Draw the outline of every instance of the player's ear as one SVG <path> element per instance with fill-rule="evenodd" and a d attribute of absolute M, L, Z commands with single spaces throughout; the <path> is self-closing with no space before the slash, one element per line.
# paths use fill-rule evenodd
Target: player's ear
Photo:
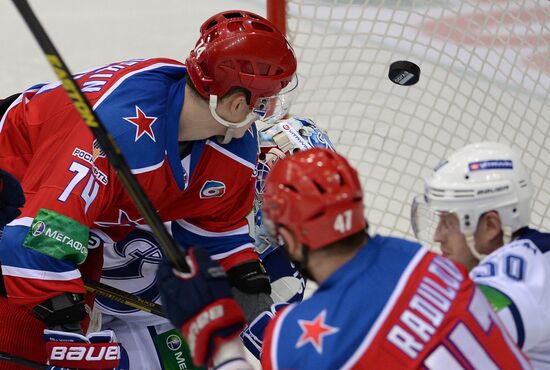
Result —
<path fill-rule="evenodd" d="M 486 234 L 486 239 L 490 241 L 492 245 L 496 245 L 501 246 L 502 244 L 502 239 L 503 235 L 501 219 L 497 211 L 490 211 L 483 215 L 481 220 L 483 224 L 484 231 Z"/>
<path fill-rule="evenodd" d="M 279 234 L 283 239 L 285 243 L 285 247 L 288 253 L 292 258 L 301 259 L 301 253 L 302 251 L 301 244 L 293 232 L 281 225 L 278 230 Z"/>
<path fill-rule="evenodd" d="M 231 116 L 236 116 L 238 117 L 244 114 L 248 114 L 249 110 L 249 105 L 247 100 L 247 96 L 245 92 L 240 90 L 231 93 L 225 96 L 222 100 L 222 102 L 228 110 Z"/>

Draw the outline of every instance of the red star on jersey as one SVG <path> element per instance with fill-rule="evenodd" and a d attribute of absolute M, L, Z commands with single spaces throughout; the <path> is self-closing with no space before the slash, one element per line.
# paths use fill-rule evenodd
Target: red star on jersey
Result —
<path fill-rule="evenodd" d="M 319 354 L 322 354 L 323 346 L 323 339 L 325 336 L 333 334 L 339 331 L 339 328 L 333 327 L 329 325 L 325 324 L 326 310 L 322 310 L 312 321 L 304 320 L 297 320 L 302 330 L 302 334 L 296 344 L 296 348 L 299 348 L 310 342 Z"/>
<path fill-rule="evenodd" d="M 118 220 L 114 222 L 110 222 L 104 221 L 105 222 L 97 221 L 95 223 L 96 225 L 104 227 L 117 226 L 136 226 L 140 225 L 139 221 L 143 220 L 143 218 L 139 218 L 133 221 L 127 213 L 124 210 L 120 209 L 119 210 Z"/>
<path fill-rule="evenodd" d="M 144 112 L 136 105 L 136 117 L 123 117 L 123 119 L 127 121 L 136 126 L 136 130 L 135 141 L 137 142 L 140 137 L 146 134 L 154 141 L 156 142 L 155 136 L 153 131 L 152 126 L 157 119 L 157 117 L 152 117 L 146 116 Z"/>

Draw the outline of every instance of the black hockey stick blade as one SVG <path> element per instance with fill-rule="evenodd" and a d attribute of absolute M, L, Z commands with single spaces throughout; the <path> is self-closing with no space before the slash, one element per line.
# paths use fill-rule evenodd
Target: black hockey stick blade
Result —
<path fill-rule="evenodd" d="M 108 132 L 73 78 L 72 74 L 56 49 L 26 0 L 12 0 L 40 46 L 48 61 L 83 120 L 93 133 L 108 158 L 116 173 L 134 203 L 152 230 L 163 251 L 175 268 L 183 272 L 191 272 L 185 261 L 185 254 L 167 231 L 147 196 L 131 172 L 128 165 L 115 141 Z"/>

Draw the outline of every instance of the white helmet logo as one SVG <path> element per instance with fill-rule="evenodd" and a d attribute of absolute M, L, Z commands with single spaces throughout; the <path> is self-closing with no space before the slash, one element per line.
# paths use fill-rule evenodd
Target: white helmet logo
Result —
<path fill-rule="evenodd" d="M 196 55 L 197 58 L 200 58 L 200 55 L 205 51 L 206 47 L 203 40 L 201 40 L 199 44 L 195 47 L 194 51 Z"/>

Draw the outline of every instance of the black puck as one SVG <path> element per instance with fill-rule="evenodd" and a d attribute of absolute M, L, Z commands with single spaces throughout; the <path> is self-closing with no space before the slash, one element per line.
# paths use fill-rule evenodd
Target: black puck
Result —
<path fill-rule="evenodd" d="M 420 73 L 420 69 L 418 65 L 409 61 L 396 61 L 391 64 L 389 70 L 388 76 L 390 80 L 396 84 L 404 86 L 408 86 L 416 84 L 419 80 Z"/>

